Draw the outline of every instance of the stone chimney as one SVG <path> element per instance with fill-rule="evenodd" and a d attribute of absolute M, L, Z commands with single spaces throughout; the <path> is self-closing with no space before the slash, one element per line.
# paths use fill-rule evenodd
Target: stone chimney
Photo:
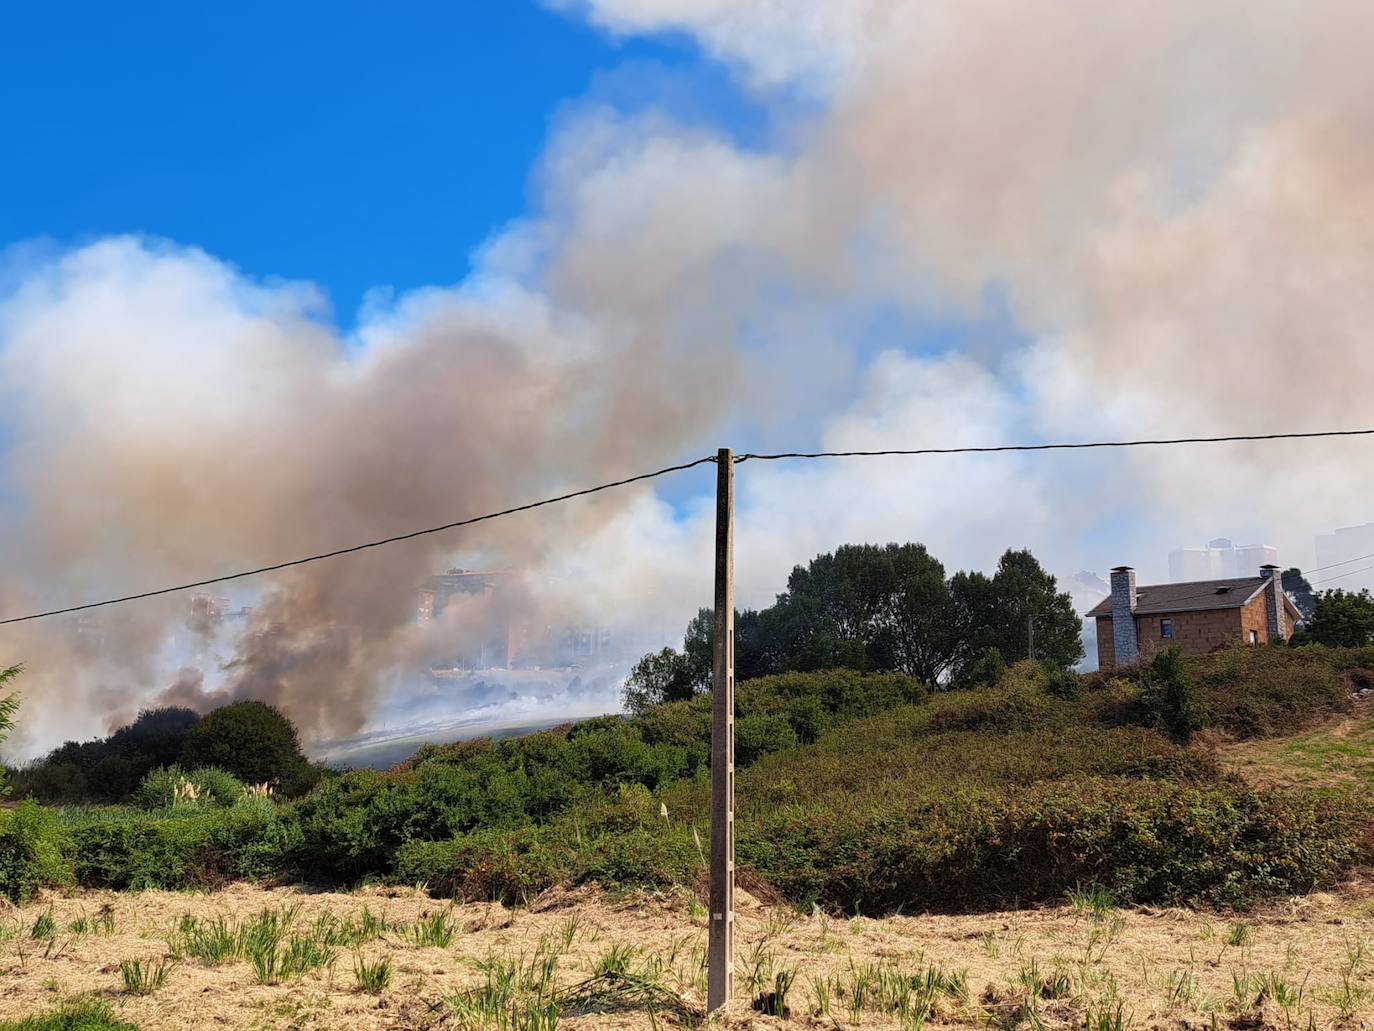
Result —
<path fill-rule="evenodd" d="M 1113 638 L 1115 665 L 1119 667 L 1132 665 L 1139 659 L 1139 645 L 1135 617 L 1137 602 L 1136 577 L 1134 570 L 1129 565 L 1112 568 L 1110 575 Z"/>
<path fill-rule="evenodd" d="M 1265 588 L 1265 604 L 1268 640 L 1274 641 L 1287 639 L 1287 617 L 1279 567 L 1272 564 L 1267 564 L 1261 567 L 1260 574 L 1267 582 Z"/>

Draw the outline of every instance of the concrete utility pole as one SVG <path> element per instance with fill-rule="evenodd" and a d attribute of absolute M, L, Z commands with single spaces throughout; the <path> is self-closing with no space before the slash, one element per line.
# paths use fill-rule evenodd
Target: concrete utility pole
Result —
<path fill-rule="evenodd" d="M 1033 660 L 1035 657 L 1034 634 L 1034 615 L 1029 613 L 1027 617 L 1028 627 L 1028 658 Z"/>
<path fill-rule="evenodd" d="M 734 915 L 734 683 L 733 653 L 734 631 L 733 580 L 733 457 L 730 448 L 718 450 L 717 510 L 712 697 L 711 814 L 707 1010 L 714 1011 L 728 1003 L 733 995 Z"/>

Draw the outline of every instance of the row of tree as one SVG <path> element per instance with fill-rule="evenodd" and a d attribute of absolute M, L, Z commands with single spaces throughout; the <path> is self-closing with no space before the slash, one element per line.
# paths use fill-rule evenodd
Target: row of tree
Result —
<path fill-rule="evenodd" d="M 1030 656 L 1065 669 L 1082 659 L 1081 620 L 1071 600 L 1028 550 L 1007 550 L 992 575 L 962 571 L 947 577 L 943 564 L 918 543 L 884 545 L 846 545 L 795 568 L 772 607 L 736 612 L 735 670 L 738 680 L 777 673 L 844 667 L 864 670 L 901 671 L 932 687 L 957 687 L 976 682 L 978 667 L 992 651 L 1011 661 Z M 714 612 L 704 608 L 688 624 L 682 651 L 669 648 L 642 657 L 627 679 L 624 699 L 631 712 L 662 701 L 681 700 L 710 687 Z"/>
<path fill-rule="evenodd" d="M 1374 599 L 1367 590 L 1349 592 L 1339 589 L 1332 589 L 1313 596 L 1311 612 L 1290 642 L 1295 645 L 1317 644 L 1335 647 L 1363 647 L 1374 643 Z"/>
<path fill-rule="evenodd" d="M 133 722 L 104 737 L 81 742 L 67 741 L 44 757 L 12 772 L 18 793 L 51 802 L 128 801 L 152 770 L 178 765 L 184 769 L 214 767 L 228 772 L 246 783 L 273 783 L 280 794 L 303 794 L 318 778 L 318 771 L 310 765 L 301 750 L 296 729 L 277 708 L 258 701 L 238 701 L 201 715 L 187 708 L 169 707 L 141 711 Z"/>

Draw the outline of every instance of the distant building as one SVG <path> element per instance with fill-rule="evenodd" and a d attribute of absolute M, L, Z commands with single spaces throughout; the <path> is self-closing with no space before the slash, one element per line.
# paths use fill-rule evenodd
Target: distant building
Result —
<path fill-rule="evenodd" d="M 464 640 L 453 653 L 439 660 L 440 667 L 458 669 L 510 669 L 520 648 L 520 632 L 501 611 L 498 594 L 503 574 L 495 571 L 476 571 L 450 567 L 445 573 L 429 577 L 417 592 L 416 621 L 422 625 L 438 620 L 450 606 L 477 600 L 470 619 L 464 622 Z"/>
<path fill-rule="evenodd" d="M 1124 565 L 1111 572 L 1111 594 L 1085 614 L 1096 621 L 1099 669 L 1110 669 L 1145 662 L 1174 644 L 1187 654 L 1204 654 L 1237 642 L 1256 645 L 1290 637 L 1301 615 L 1283 590 L 1277 565 L 1265 564 L 1256 576 L 1227 578 L 1137 587 L 1134 570 Z"/>
<path fill-rule="evenodd" d="M 454 568 L 427 579 L 417 591 L 415 617 L 420 626 L 436 622 L 451 607 L 463 605 L 462 613 L 451 622 L 456 638 L 453 649 L 436 660 L 430 675 L 446 677 L 464 671 L 500 669 L 547 669 L 592 666 L 638 656 L 643 646 L 637 635 L 599 622 L 560 622 L 542 626 L 530 623 L 533 616 L 530 605 L 520 603 L 511 574 L 497 571 L 476 571 Z"/>
<path fill-rule="evenodd" d="M 1185 582 L 1244 576 L 1261 566 L 1278 564 L 1278 548 L 1264 544 L 1236 545 L 1228 538 L 1216 538 L 1201 548 L 1184 547 L 1172 550 L 1169 554 L 1170 581 Z"/>
<path fill-rule="evenodd" d="M 216 596 L 203 592 L 196 592 L 191 596 L 187 621 L 195 628 L 205 628 L 222 619 L 229 611 L 229 601 L 226 597 Z"/>
<path fill-rule="evenodd" d="M 1321 579 L 1342 579 L 1332 586 L 1353 589 L 1374 585 L 1374 571 L 1362 568 L 1374 562 L 1374 522 L 1362 525 L 1340 528 L 1329 534 L 1317 536 L 1314 541 L 1316 561 L 1315 568 L 1325 570 L 1315 576 Z M 1337 570 L 1329 567 L 1343 566 Z"/>
<path fill-rule="evenodd" d="M 418 591 L 416 617 L 419 624 L 427 623 L 440 616 L 449 603 L 456 597 L 468 597 L 479 596 L 490 599 L 496 589 L 498 579 L 503 575 L 497 572 L 481 572 L 451 567 L 447 572 L 429 577 Z"/>

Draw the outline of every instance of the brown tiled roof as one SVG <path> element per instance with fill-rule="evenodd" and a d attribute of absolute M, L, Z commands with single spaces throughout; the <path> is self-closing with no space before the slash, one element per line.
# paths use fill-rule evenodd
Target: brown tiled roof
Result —
<path fill-rule="evenodd" d="M 1216 610 L 1242 607 L 1260 593 L 1267 582 L 1262 576 L 1225 579 L 1138 586 L 1136 615 L 1166 614 L 1176 612 Z M 1086 617 L 1111 616 L 1111 599 L 1110 595 L 1086 613 Z"/>

